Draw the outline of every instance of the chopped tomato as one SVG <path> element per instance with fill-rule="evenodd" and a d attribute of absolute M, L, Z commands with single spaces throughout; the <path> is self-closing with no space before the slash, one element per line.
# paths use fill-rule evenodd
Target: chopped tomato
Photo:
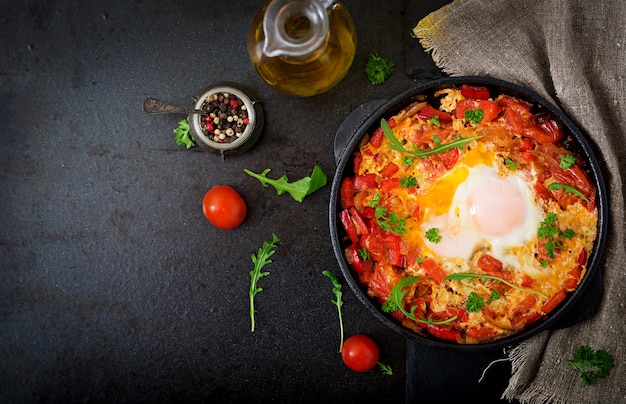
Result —
<path fill-rule="evenodd" d="M 530 138 L 536 141 L 537 143 L 542 144 L 553 143 L 559 139 L 555 138 L 553 133 L 549 133 L 544 130 L 538 126 L 534 125 L 530 125 L 523 128 L 522 132 L 523 136 Z"/>
<path fill-rule="evenodd" d="M 477 264 L 482 270 L 490 272 L 498 272 L 502 270 L 502 264 L 499 260 L 492 256 L 487 254 L 483 254 L 478 260 Z"/>
<path fill-rule="evenodd" d="M 372 271 L 373 267 L 373 263 L 372 263 L 371 259 L 364 260 L 359 254 L 359 247 L 355 244 L 353 244 L 348 247 L 348 251 L 349 257 L 351 262 L 350 263 L 357 273 L 357 274 L 361 275 L 365 271 Z"/>
<path fill-rule="evenodd" d="M 371 173 L 361 175 L 356 175 L 354 178 L 354 188 L 359 191 L 371 188 L 377 188 L 376 174 Z"/>
<path fill-rule="evenodd" d="M 401 187 L 399 178 L 390 178 L 382 181 L 380 187 L 383 191 L 388 192 L 392 189 Z"/>
<path fill-rule="evenodd" d="M 372 134 L 372 135 L 369 142 L 374 148 L 379 148 L 382 142 L 383 136 L 384 138 L 384 133 L 381 127 L 378 127 Z"/>
<path fill-rule="evenodd" d="M 481 100 L 478 104 L 478 109 L 482 110 L 484 114 L 483 121 L 486 122 L 490 122 L 498 116 L 502 111 L 504 109 L 491 101 L 487 100 Z"/>
<path fill-rule="evenodd" d="M 489 90 L 485 87 L 474 86 L 466 85 L 461 86 L 461 95 L 466 98 L 479 99 L 486 100 L 490 98 Z"/>
<path fill-rule="evenodd" d="M 386 300 L 391 292 L 391 287 L 396 284 L 399 278 L 391 266 L 387 265 L 379 264 L 375 268 L 369 286 L 369 290 L 377 297 Z"/>
<path fill-rule="evenodd" d="M 438 110 L 433 107 L 429 105 L 424 106 L 417 114 L 420 119 L 426 120 L 426 121 L 435 117 L 438 117 L 438 121 L 441 123 L 448 122 L 452 122 L 452 116 L 447 112 Z"/>
<path fill-rule="evenodd" d="M 399 170 L 399 168 L 396 164 L 392 163 L 388 163 L 380 172 L 380 175 L 384 178 L 389 178 Z"/>
<path fill-rule="evenodd" d="M 476 109 L 477 105 L 477 101 L 470 99 L 466 100 L 464 100 L 458 101 L 456 107 L 454 111 L 454 116 L 458 119 L 463 119 L 466 111 Z"/>

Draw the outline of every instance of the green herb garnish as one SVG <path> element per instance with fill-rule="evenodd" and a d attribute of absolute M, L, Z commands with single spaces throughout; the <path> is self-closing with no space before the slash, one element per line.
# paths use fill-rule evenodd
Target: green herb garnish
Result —
<path fill-rule="evenodd" d="M 402 166 L 403 168 L 407 168 L 413 164 L 414 159 L 410 157 L 406 156 L 402 156 Z"/>
<path fill-rule="evenodd" d="M 405 288 L 413 285 L 418 278 L 417 276 L 411 276 L 409 277 L 401 278 L 392 288 L 392 290 L 388 297 L 388 300 L 383 304 L 381 308 L 383 312 L 391 312 L 399 309 L 406 316 L 414 321 L 426 324 L 440 325 L 449 323 L 457 319 L 457 315 L 447 319 L 442 321 L 436 322 L 430 318 L 426 319 L 420 318 L 418 319 L 415 314 L 417 307 L 414 305 L 409 313 L 404 307 L 403 300 L 408 292 Z"/>
<path fill-rule="evenodd" d="M 328 270 L 323 270 L 322 274 L 330 278 L 333 285 L 333 289 L 332 290 L 335 295 L 336 299 L 330 301 L 337 307 L 340 329 L 340 341 L 339 352 L 342 352 L 344 339 L 344 331 L 342 317 L 342 312 L 341 308 L 343 304 L 342 297 L 342 285 L 332 271 Z"/>
<path fill-rule="evenodd" d="M 195 142 L 193 138 L 190 133 L 190 128 L 189 123 L 187 117 L 178 122 L 178 127 L 175 129 L 173 131 L 176 142 L 179 145 L 184 146 L 188 149 L 195 146 Z"/>
<path fill-rule="evenodd" d="M 377 364 L 380 369 L 384 375 L 389 375 L 389 376 L 393 375 L 393 372 L 391 367 L 381 362 L 377 362 Z"/>
<path fill-rule="evenodd" d="M 561 231 L 556 223 L 558 218 L 554 212 L 549 212 L 541 223 L 537 233 L 539 237 L 546 238 L 549 240 L 545 245 L 548 257 L 555 259 L 555 250 L 559 250 L 563 248 L 563 239 L 567 239 L 569 240 L 573 238 L 575 234 L 573 230 L 568 228 L 564 231 Z M 542 267 L 546 267 L 548 263 L 546 260 L 541 262 Z"/>
<path fill-rule="evenodd" d="M 387 78 L 390 77 L 393 72 L 394 68 L 394 64 L 388 60 L 384 58 L 379 56 L 378 54 L 370 53 L 366 64 L 365 71 L 367 76 L 371 83 L 375 85 L 384 83 Z"/>
<path fill-rule="evenodd" d="M 464 138 L 459 135 L 459 139 L 446 144 L 441 144 L 437 135 L 435 135 L 433 139 L 435 144 L 435 148 L 428 150 L 421 150 L 415 145 L 413 145 L 413 151 L 407 150 L 405 149 L 403 144 L 393 133 L 386 120 L 382 118 L 381 125 L 384 134 L 390 142 L 390 148 L 396 151 L 408 154 L 414 157 L 421 158 L 425 158 L 431 155 L 445 152 L 458 146 L 459 148 L 472 141 L 482 138 L 482 136 L 476 136 L 468 138 Z"/>
<path fill-rule="evenodd" d="M 377 192 L 367 203 L 369 207 L 377 207 L 380 201 L 380 196 Z"/>
<path fill-rule="evenodd" d="M 388 230 L 398 235 L 402 235 L 406 234 L 405 226 L 407 221 L 403 218 L 400 218 L 395 212 L 391 212 L 388 216 L 388 212 L 387 208 L 381 207 L 375 207 L 375 217 L 377 222 L 382 229 Z"/>
<path fill-rule="evenodd" d="M 517 165 L 514 161 L 507 157 L 504 161 L 505 165 L 510 168 L 510 169 L 514 171 L 517 170 L 518 166 Z"/>
<path fill-rule="evenodd" d="M 468 312 L 478 312 L 482 309 L 484 302 L 484 298 L 479 297 L 479 296 L 473 291 L 469 293 L 469 294 L 466 301 L 466 308 Z"/>
<path fill-rule="evenodd" d="M 367 260 L 371 257 L 370 256 L 368 252 L 365 248 L 360 248 L 362 249 L 358 249 L 357 252 L 360 258 L 366 261 Z"/>
<path fill-rule="evenodd" d="M 438 127 L 442 126 L 441 125 L 439 120 L 439 116 L 437 115 L 436 115 L 426 121 Z"/>
<path fill-rule="evenodd" d="M 465 110 L 464 115 L 465 119 L 470 121 L 471 123 L 476 124 L 480 123 L 480 122 L 484 117 L 484 112 L 480 109 L 473 109 L 469 110 Z"/>
<path fill-rule="evenodd" d="M 581 372 L 582 386 L 583 387 L 594 384 L 597 379 L 607 376 L 612 368 L 614 367 L 614 359 L 607 351 L 602 349 L 595 351 L 587 345 L 583 345 L 576 350 L 573 360 L 564 360 L 564 363 L 575 367 Z"/>
<path fill-rule="evenodd" d="M 413 188 L 417 186 L 417 179 L 413 176 L 410 176 L 400 179 L 400 183 L 401 187 L 406 188 Z"/>
<path fill-rule="evenodd" d="M 563 184 L 556 182 L 551 183 L 547 186 L 548 190 L 553 190 L 562 189 L 567 193 L 572 194 L 579 197 L 585 201 L 589 203 L 589 199 L 577 189 L 575 187 Z"/>
<path fill-rule="evenodd" d="M 272 242 L 264 242 L 262 247 L 258 251 L 256 255 L 252 253 L 251 258 L 254 265 L 254 269 L 250 273 L 251 280 L 249 294 L 250 315 L 251 321 L 251 332 L 254 332 L 255 326 L 255 314 L 258 310 L 255 310 L 254 299 L 255 295 L 264 290 L 256 285 L 260 278 L 269 275 L 269 272 L 262 272 L 261 269 L 273 261 L 269 259 L 275 252 L 276 245 L 280 239 L 274 234 L 272 234 Z"/>
<path fill-rule="evenodd" d="M 426 231 L 425 236 L 427 240 L 433 243 L 438 243 L 442 240 L 442 236 L 439 233 L 439 229 L 437 228 L 431 228 Z"/>
<path fill-rule="evenodd" d="M 277 190 L 277 194 L 281 195 L 286 192 L 290 194 L 295 201 L 302 202 L 304 198 L 326 185 L 327 181 L 327 176 L 319 166 L 315 165 L 312 173 L 310 177 L 305 177 L 291 183 L 288 182 L 288 178 L 285 174 L 277 180 L 271 179 L 266 176 L 271 170 L 268 168 L 261 173 L 257 174 L 247 169 L 243 169 L 247 174 L 259 180 L 264 187 L 271 185 Z"/>
<path fill-rule="evenodd" d="M 449 280 L 454 280 L 461 281 L 467 279 L 471 281 L 475 279 L 484 279 L 482 280 L 490 279 L 504 284 L 515 289 L 529 293 L 535 294 L 547 299 L 547 296 L 539 292 L 533 290 L 520 287 L 505 280 L 499 277 L 495 276 L 482 274 L 472 273 L 456 273 L 448 275 L 444 278 L 444 281 Z"/>
<path fill-rule="evenodd" d="M 560 168 L 564 169 L 568 169 L 573 165 L 576 163 L 576 159 L 573 155 L 569 154 L 566 155 L 562 157 L 561 156 L 560 164 Z"/>

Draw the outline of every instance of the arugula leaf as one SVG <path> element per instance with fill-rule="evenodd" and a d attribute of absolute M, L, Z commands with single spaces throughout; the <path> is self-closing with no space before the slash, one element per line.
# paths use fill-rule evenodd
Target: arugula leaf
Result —
<path fill-rule="evenodd" d="M 378 367 L 379 367 L 384 375 L 389 375 L 389 376 L 393 375 L 393 372 L 391 367 L 381 362 L 377 362 Z"/>
<path fill-rule="evenodd" d="M 458 318 L 455 316 L 445 320 L 436 322 L 429 318 L 427 319 L 417 318 L 415 314 L 417 307 L 414 305 L 409 313 L 405 308 L 403 302 L 404 298 L 408 292 L 405 288 L 414 284 L 419 277 L 417 276 L 403 277 L 393 286 L 391 292 L 388 297 L 388 300 L 383 304 L 381 308 L 383 312 L 391 312 L 399 309 L 406 316 L 414 321 L 426 324 L 438 325 L 450 323 Z"/>
<path fill-rule="evenodd" d="M 390 77 L 393 72 L 394 68 L 394 64 L 388 60 L 384 58 L 379 56 L 378 54 L 370 53 L 366 64 L 365 71 L 367 76 L 371 83 L 375 85 L 384 83 L 387 78 Z"/>
<path fill-rule="evenodd" d="M 576 163 L 576 159 L 573 155 L 569 154 L 568 154 L 562 157 L 561 158 L 559 167 L 563 169 L 568 169 L 573 165 Z"/>
<path fill-rule="evenodd" d="M 331 299 L 331 302 L 337 307 L 340 327 L 340 341 L 339 352 L 341 353 L 343 348 L 344 336 L 344 330 L 342 318 L 342 312 L 341 308 L 343 304 L 342 297 L 342 285 L 332 271 L 328 270 L 323 270 L 322 274 L 330 278 L 333 285 L 333 289 L 332 290 L 335 295 L 336 299 L 334 300 Z"/>
<path fill-rule="evenodd" d="M 564 363 L 575 367 L 581 372 L 582 386 L 583 387 L 594 384 L 597 379 L 607 376 L 612 368 L 614 367 L 614 358 L 605 350 L 601 349 L 594 351 L 589 345 L 580 346 L 575 353 L 573 360 L 564 360 Z"/>
<path fill-rule="evenodd" d="M 406 150 L 402 142 L 396 137 L 385 119 L 381 119 L 381 125 L 384 134 L 390 142 L 390 148 L 401 153 L 405 153 L 418 158 L 425 158 L 431 155 L 445 152 L 456 147 L 460 147 L 474 140 L 482 138 L 482 136 L 475 136 L 468 138 L 464 138 L 459 135 L 459 139 L 446 144 L 441 144 L 439 138 L 435 135 L 433 139 L 435 144 L 434 149 L 422 150 L 413 144 L 413 151 Z"/>
<path fill-rule="evenodd" d="M 484 117 L 484 112 L 480 109 L 473 109 L 469 110 L 465 110 L 464 115 L 465 119 L 470 121 L 471 123 L 476 124 L 480 123 L 480 122 Z"/>
<path fill-rule="evenodd" d="M 263 290 L 262 288 L 257 286 L 258 279 L 269 275 L 269 272 L 262 272 L 261 269 L 273 261 L 269 259 L 275 252 L 276 245 L 280 239 L 273 233 L 271 242 L 264 242 L 262 247 L 258 251 L 256 255 L 252 253 L 251 258 L 254 265 L 254 269 L 250 273 L 251 280 L 249 294 L 250 315 L 251 321 L 251 332 L 254 332 L 255 326 L 255 314 L 257 311 L 254 305 L 254 299 L 255 295 Z"/>
<path fill-rule="evenodd" d="M 189 123 L 187 117 L 178 122 L 178 127 L 175 129 L 173 131 L 176 142 L 179 145 L 184 146 L 188 149 L 195 146 L 195 142 L 193 138 L 190 133 L 190 128 Z"/>
<path fill-rule="evenodd" d="M 495 276 L 482 274 L 472 273 L 456 273 L 448 275 L 444 278 L 444 282 L 448 280 L 454 280 L 461 281 L 465 279 L 470 279 L 470 281 L 477 279 L 490 279 L 504 284 L 518 290 L 526 292 L 535 294 L 547 299 L 547 296 L 539 292 L 533 290 L 520 287 L 507 281 L 502 278 Z"/>
<path fill-rule="evenodd" d="M 430 228 L 425 232 L 425 236 L 427 239 L 429 241 L 436 244 L 440 242 L 442 240 L 442 236 L 439 233 L 439 229 L 437 228 Z"/>
<path fill-rule="evenodd" d="M 312 173 L 310 177 L 305 177 L 289 184 L 288 176 L 284 175 L 280 178 L 275 180 L 265 176 L 272 170 L 268 168 L 259 174 L 253 172 L 247 169 L 243 169 L 247 174 L 259 180 L 264 187 L 271 185 L 277 190 L 277 194 L 281 195 L 286 192 L 291 195 L 293 199 L 299 202 L 303 201 L 305 197 L 311 194 L 326 185 L 327 181 L 327 176 L 318 165 L 315 165 Z"/>
<path fill-rule="evenodd" d="M 589 199 L 577 189 L 575 187 L 563 184 L 556 182 L 552 182 L 554 183 L 549 184 L 547 188 L 550 190 L 562 189 L 567 193 L 572 194 L 579 197 L 585 201 L 589 203 Z"/>

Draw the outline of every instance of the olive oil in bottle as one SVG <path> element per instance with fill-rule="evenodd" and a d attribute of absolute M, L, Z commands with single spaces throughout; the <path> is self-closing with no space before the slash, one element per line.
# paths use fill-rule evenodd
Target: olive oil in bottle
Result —
<path fill-rule="evenodd" d="M 340 2 L 329 0 L 270 0 L 259 9 L 253 18 L 248 35 L 248 53 L 255 70 L 266 83 L 278 91 L 291 95 L 304 97 L 316 95 L 328 90 L 340 82 L 348 71 L 354 59 L 356 48 L 355 28 L 350 14 Z"/>

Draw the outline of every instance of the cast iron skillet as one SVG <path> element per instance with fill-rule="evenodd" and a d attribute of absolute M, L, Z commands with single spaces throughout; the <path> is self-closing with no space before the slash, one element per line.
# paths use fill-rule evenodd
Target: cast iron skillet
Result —
<path fill-rule="evenodd" d="M 487 77 L 455 77 L 441 79 L 417 86 L 388 101 L 378 100 L 361 105 L 349 116 L 339 129 L 335 141 L 335 156 L 337 166 L 332 185 L 329 212 L 331 239 L 334 251 L 342 272 L 349 285 L 361 302 L 381 321 L 389 327 L 411 340 L 432 347 L 461 351 L 476 351 L 497 349 L 511 346 L 544 330 L 562 328 L 570 325 L 578 321 L 592 310 L 601 293 L 601 276 L 602 254 L 606 238 L 608 202 L 605 186 L 599 164 L 590 145 L 575 124 L 557 108 L 534 92 L 515 84 Z M 493 97 L 499 94 L 508 94 L 533 104 L 533 112 L 548 111 L 563 128 L 566 147 L 580 156 L 585 162 L 584 168 L 597 190 L 598 227 L 596 240 L 588 259 L 588 268 L 577 289 L 549 314 L 517 333 L 502 339 L 482 344 L 465 345 L 418 334 L 404 327 L 389 315 L 381 311 L 378 302 L 367 295 L 367 286 L 363 286 L 344 258 L 345 233 L 340 221 L 337 220 L 340 209 L 339 190 L 343 178 L 352 174 L 352 156 L 362 137 L 379 126 L 381 118 L 389 118 L 413 102 L 419 100 L 428 100 L 433 106 L 438 106 L 434 92 L 441 89 L 462 85 L 463 84 L 488 87 Z M 590 297 L 596 298 L 590 305 Z M 582 307 L 585 313 L 579 312 Z"/>

